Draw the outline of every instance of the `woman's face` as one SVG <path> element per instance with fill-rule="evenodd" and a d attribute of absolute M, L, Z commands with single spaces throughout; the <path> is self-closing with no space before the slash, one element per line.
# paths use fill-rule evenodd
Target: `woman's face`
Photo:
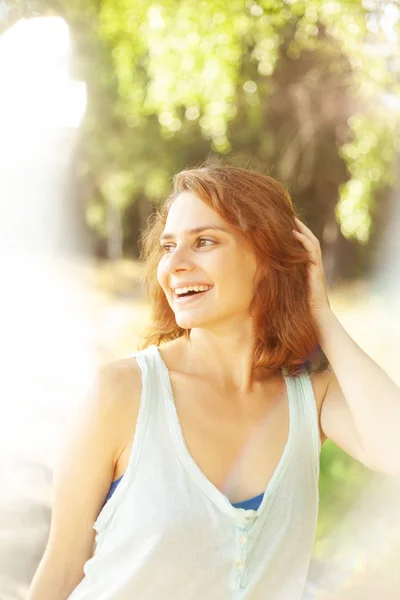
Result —
<path fill-rule="evenodd" d="M 254 279 L 256 272 L 256 258 L 253 252 L 233 230 L 231 226 L 210 207 L 194 194 L 190 192 L 182 192 L 174 201 L 169 211 L 164 231 L 170 237 L 160 240 L 164 253 L 159 262 L 157 273 L 158 280 L 175 315 L 177 324 L 182 328 L 208 327 L 225 323 L 235 326 L 250 319 L 249 309 L 254 293 Z M 175 289 L 185 287 L 190 285 L 211 285 L 211 290 L 179 300 L 174 291 Z M 204 228 L 203 231 L 189 232 L 195 228 Z M 212 229 L 208 227 L 215 227 L 223 229 Z"/>

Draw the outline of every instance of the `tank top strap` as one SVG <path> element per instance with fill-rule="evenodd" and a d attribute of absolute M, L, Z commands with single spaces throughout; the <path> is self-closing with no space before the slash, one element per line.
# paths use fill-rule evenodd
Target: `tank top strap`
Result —
<path fill-rule="evenodd" d="M 309 445 L 312 453 L 311 459 L 315 462 L 317 474 L 319 474 L 319 461 L 321 445 L 319 426 L 319 420 L 316 401 L 310 376 L 306 370 L 298 376 L 289 376 L 286 369 L 281 370 L 289 380 L 295 391 L 296 401 L 296 419 L 299 429 L 299 433 L 302 437 L 305 445 Z"/>
<path fill-rule="evenodd" d="M 157 364 L 154 357 L 154 346 L 149 346 L 143 350 L 139 350 L 128 355 L 128 357 L 134 357 L 141 371 L 141 392 L 139 409 L 136 424 L 132 450 L 129 459 L 127 470 L 132 471 L 135 469 L 144 440 L 149 420 L 154 409 L 152 405 L 155 397 L 155 386 L 158 378 L 154 376 L 154 369 L 157 369 Z"/>
<path fill-rule="evenodd" d="M 153 421 L 160 418 L 165 420 L 165 416 L 163 416 L 164 406 L 165 403 L 161 401 L 165 395 L 163 365 L 160 361 L 158 347 L 153 344 L 146 348 L 135 352 L 128 356 L 135 357 L 138 364 L 141 370 L 141 381 L 142 385 L 141 402 L 140 410 L 147 414 L 146 423 L 150 417 Z M 155 422 L 153 422 L 151 427 L 155 426 Z M 139 422 L 136 426 L 139 427 Z M 142 435 L 139 432 L 139 437 Z"/>
<path fill-rule="evenodd" d="M 115 489 L 101 510 L 93 526 L 99 535 L 107 526 L 111 519 L 132 478 L 140 457 L 142 448 L 144 444 L 147 429 L 152 410 L 151 404 L 153 396 L 153 378 L 152 373 L 154 357 L 154 351 L 151 346 L 143 350 L 139 350 L 128 355 L 127 358 L 135 358 L 140 369 L 141 373 L 141 390 L 140 403 L 134 431 L 133 443 L 128 462 L 125 472 Z"/>
<path fill-rule="evenodd" d="M 153 412 L 155 407 L 152 405 L 158 392 L 158 383 L 159 379 L 158 374 L 159 367 L 156 354 L 157 350 L 156 345 L 152 345 L 142 350 L 139 350 L 127 356 L 130 357 L 134 357 L 141 371 L 141 393 L 140 406 L 136 431 L 139 438 L 141 437 L 142 433 L 138 428 L 145 423 L 139 422 L 140 413 L 146 414 L 146 419 L 143 418 L 141 421 L 147 421 L 149 413 Z"/>

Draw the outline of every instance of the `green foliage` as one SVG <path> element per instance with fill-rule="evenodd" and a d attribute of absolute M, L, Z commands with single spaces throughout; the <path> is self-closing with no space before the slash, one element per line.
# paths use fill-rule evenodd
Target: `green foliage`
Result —
<path fill-rule="evenodd" d="M 82 160 L 80 170 L 91 223 L 101 224 L 94 216 L 89 202 L 112 202 L 123 210 L 144 194 L 157 202 L 162 200 L 169 188 L 171 175 L 188 164 L 187 156 L 198 163 L 208 155 L 233 159 L 236 154 L 270 164 L 278 163 L 281 176 L 300 189 L 312 175 L 307 175 L 307 167 L 314 159 L 304 147 L 310 134 L 314 138 L 327 127 L 333 127 L 338 105 L 327 106 L 329 99 L 323 100 L 324 122 L 314 123 L 314 132 L 300 134 L 306 115 L 305 97 L 326 85 L 328 75 L 333 94 L 342 86 L 346 89 L 342 104 L 350 105 L 338 121 L 337 158 L 346 163 L 348 179 L 339 181 L 336 216 L 343 235 L 367 244 L 371 228 L 371 209 L 376 191 L 394 181 L 395 156 L 398 146 L 399 111 L 389 111 L 382 105 L 381 94 L 390 92 L 399 96 L 398 68 L 389 55 L 379 53 L 373 45 L 384 41 L 379 19 L 383 8 L 380 2 L 373 0 L 324 1 L 238 0 L 165 0 L 159 1 L 109 0 L 81 2 L 70 0 L 24 2 L 20 0 L 10 13 L 13 17 L 34 14 L 62 14 L 70 25 L 77 51 L 75 71 L 88 85 L 89 105 L 82 133 Z M 296 98 L 297 106 L 279 126 L 266 117 L 282 94 Z M 296 176 L 296 166 L 304 159 L 307 166 Z M 249 129 L 259 137 L 258 151 L 252 135 L 248 138 Z M 289 154 L 279 155 L 279 149 L 287 146 Z M 297 134 L 304 140 L 297 149 Z M 261 132 L 274 141 L 261 139 Z M 290 68 L 298 63 L 298 70 Z"/>
<path fill-rule="evenodd" d="M 373 202 L 375 190 L 385 184 L 394 187 L 396 180 L 396 163 L 394 159 L 399 149 L 398 136 L 394 136 L 395 118 L 391 113 L 387 113 L 380 107 L 376 109 L 371 109 L 368 114 L 357 114 L 350 118 L 349 123 L 353 133 L 353 140 L 343 145 L 339 152 L 346 162 L 348 170 L 351 174 L 351 179 L 340 186 L 340 200 L 336 208 L 338 221 L 342 224 L 342 232 L 347 236 L 357 237 L 358 241 L 364 244 L 368 242 L 372 221 L 369 209 Z"/>
<path fill-rule="evenodd" d="M 323 445 L 321 453 L 319 486 L 320 498 L 319 518 L 317 527 L 316 544 L 318 558 L 323 560 L 324 547 L 323 540 L 327 540 L 329 535 L 345 514 L 351 507 L 371 477 L 373 472 L 366 468 L 360 463 L 353 459 L 328 439 Z"/>
<path fill-rule="evenodd" d="M 366 11 L 360 2 L 294 2 L 282 6 L 282 2 L 245 2 L 239 0 L 229 3 L 208 0 L 201 2 L 163 2 L 157 3 L 103 2 L 99 16 L 99 35 L 110 44 L 118 86 L 117 115 L 133 127 L 151 115 L 156 115 L 160 129 L 159 145 L 179 135 L 180 143 L 185 144 L 184 120 L 195 122 L 203 139 L 210 140 L 211 151 L 223 155 L 231 153 L 232 145 L 228 124 L 236 117 L 241 95 L 244 99 L 246 112 L 255 116 L 255 126 L 260 126 L 261 116 L 256 107 L 267 100 L 270 92 L 265 84 L 278 67 L 280 51 L 288 24 L 295 24 L 294 33 L 287 46 L 287 57 L 296 61 L 304 51 L 327 54 L 335 43 L 349 60 L 352 70 L 352 80 L 349 87 L 362 111 L 366 110 L 365 105 L 380 92 L 396 85 L 387 68 L 387 59 L 366 54 L 364 47 L 367 31 Z M 336 214 L 345 236 L 355 237 L 364 244 L 368 240 L 371 223 L 369 210 L 374 190 L 388 181 L 388 174 L 394 171 L 394 136 L 396 115 L 374 110 L 373 119 L 369 109 L 354 117 L 350 123 L 353 136 L 344 146 L 341 155 L 347 164 L 351 179 L 340 188 L 340 196 Z M 244 67 L 249 58 L 253 76 L 249 79 Z M 331 38 L 322 40 L 318 35 L 322 26 Z M 373 142 L 366 147 L 368 129 L 373 130 L 368 139 Z M 355 127 L 362 121 L 363 127 Z"/>

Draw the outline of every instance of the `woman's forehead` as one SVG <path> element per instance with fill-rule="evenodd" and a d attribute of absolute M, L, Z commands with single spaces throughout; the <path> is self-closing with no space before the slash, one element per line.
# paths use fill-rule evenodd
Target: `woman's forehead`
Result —
<path fill-rule="evenodd" d="M 209 224 L 209 225 L 220 226 L 230 230 L 229 224 L 215 210 L 194 194 L 190 192 L 182 192 L 172 203 L 169 209 L 166 221 L 165 229 L 169 231 L 177 229 L 187 229 Z"/>

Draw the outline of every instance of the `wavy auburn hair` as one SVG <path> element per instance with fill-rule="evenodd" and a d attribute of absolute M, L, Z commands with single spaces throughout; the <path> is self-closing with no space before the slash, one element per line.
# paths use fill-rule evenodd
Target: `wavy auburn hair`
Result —
<path fill-rule="evenodd" d="M 294 216 L 299 217 L 286 187 L 272 177 L 251 170 L 224 165 L 208 165 L 181 171 L 173 177 L 173 190 L 163 205 L 149 217 L 146 228 L 139 236 L 140 256 L 144 264 L 144 281 L 151 310 L 151 324 L 139 349 L 144 349 L 153 344 L 157 345 L 182 336 L 190 337 L 190 329 L 183 329 L 177 325 L 174 314 L 157 279 L 157 266 L 163 254 L 159 239 L 164 229 L 169 209 L 177 196 L 184 191 L 193 193 L 213 209 L 230 225 L 245 244 L 249 244 L 256 256 L 258 267 L 258 282 L 250 308 L 250 313 L 254 319 L 257 341 L 254 353 L 254 368 L 265 367 L 271 369 L 284 368 L 289 375 L 296 376 L 303 372 L 322 371 L 331 367 L 318 342 L 318 333 L 309 305 L 309 291 L 307 268 L 310 259 L 306 250 L 292 232 L 295 227 Z"/>

